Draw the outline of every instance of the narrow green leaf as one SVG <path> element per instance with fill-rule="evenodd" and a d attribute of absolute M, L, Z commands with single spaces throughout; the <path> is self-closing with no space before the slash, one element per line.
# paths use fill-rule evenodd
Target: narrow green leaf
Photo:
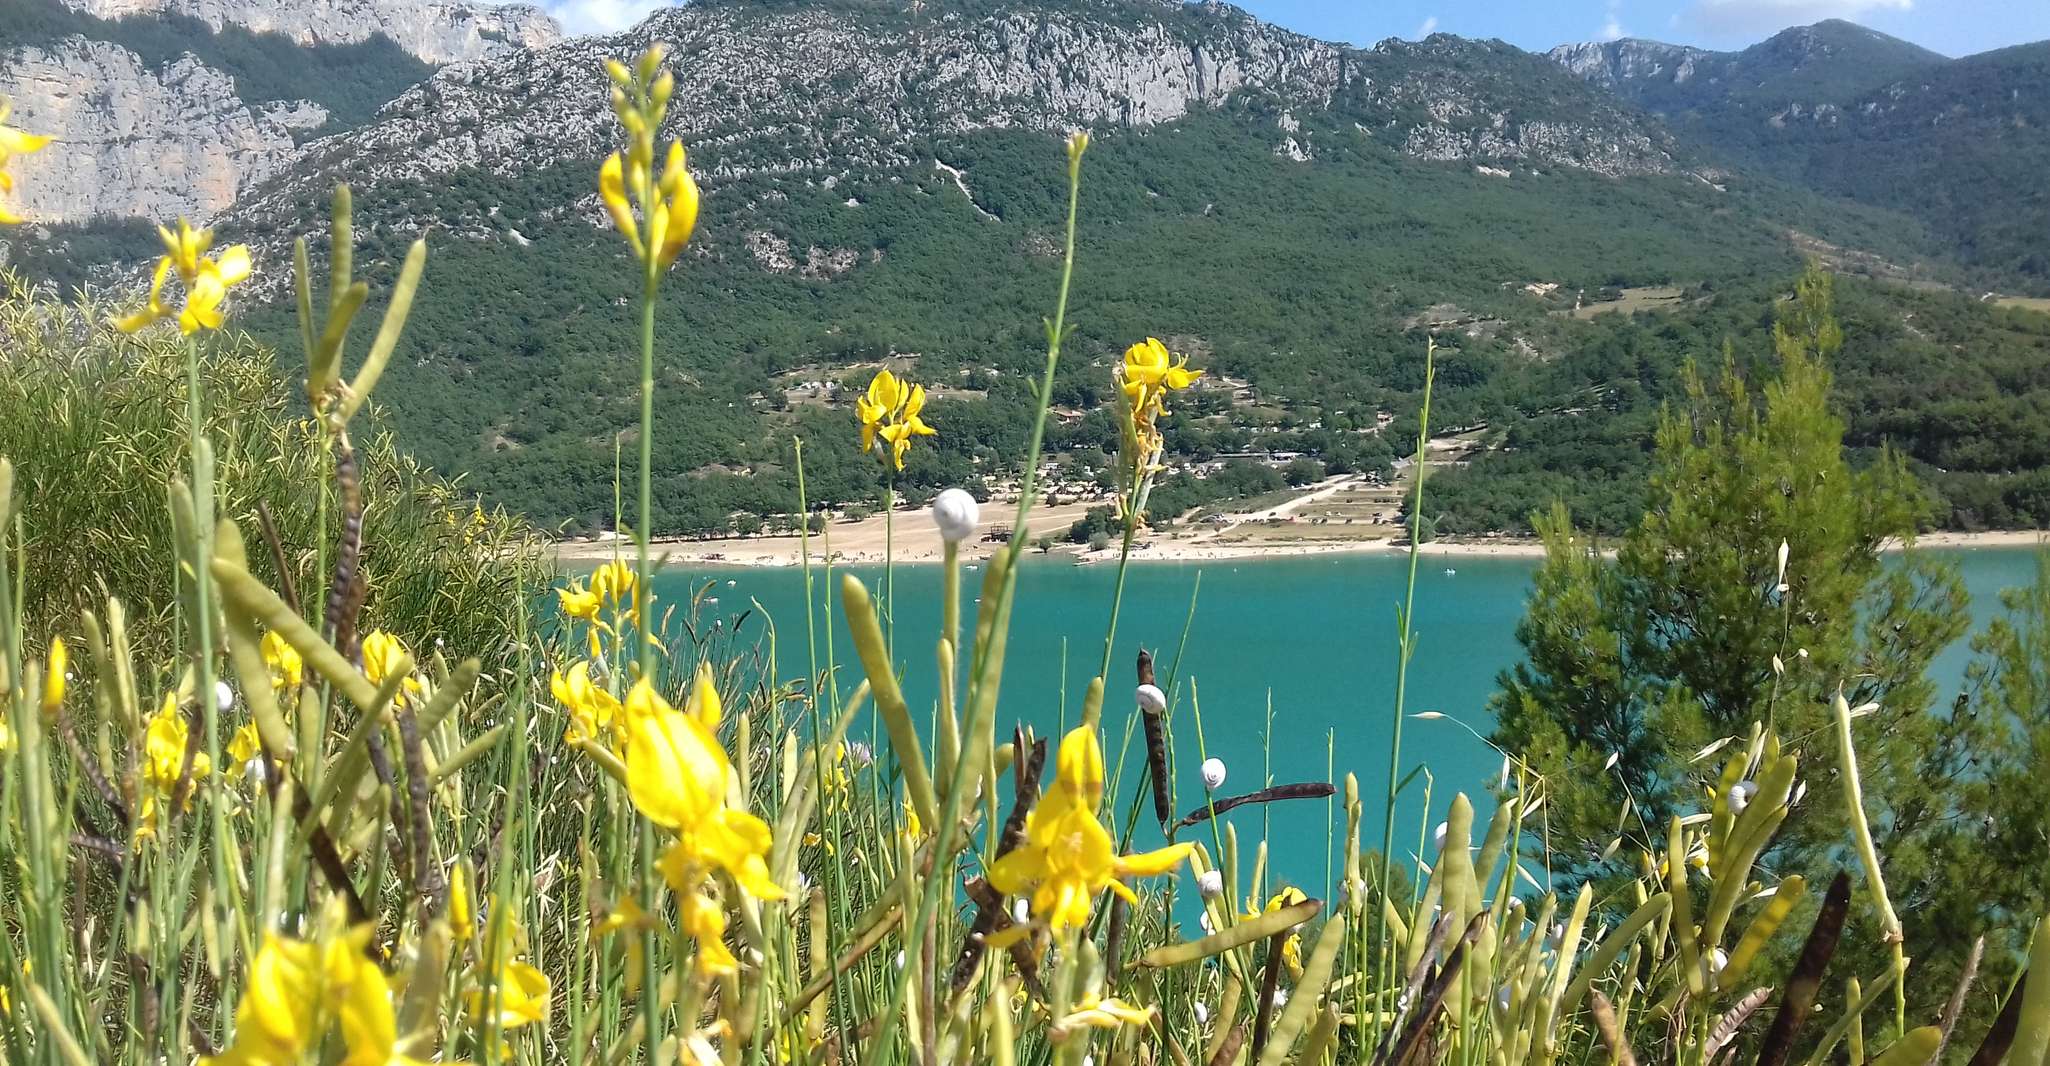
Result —
<path fill-rule="evenodd" d="M 910 800 L 923 825 L 937 827 L 939 823 L 935 794 L 918 736 L 888 657 L 887 647 L 868 592 L 852 573 L 842 575 L 842 600 L 843 612 L 904 777 Z"/>
<path fill-rule="evenodd" d="M 408 252 L 381 325 L 363 364 L 351 383 L 349 394 L 341 405 L 340 418 L 344 423 L 351 419 L 366 401 L 384 370 L 402 333 L 424 269 L 427 247 L 424 238 L 415 241 Z"/>

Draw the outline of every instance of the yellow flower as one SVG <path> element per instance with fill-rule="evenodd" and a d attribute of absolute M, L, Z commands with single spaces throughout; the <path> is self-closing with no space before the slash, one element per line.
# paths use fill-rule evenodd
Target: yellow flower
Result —
<path fill-rule="evenodd" d="M 199 1059 L 201 1066 L 286 1066 L 300 1062 L 322 1035 L 316 1027 L 325 989 L 321 950 L 317 945 L 265 932 L 263 943 L 250 965 L 247 988 L 236 1009 L 236 1031 L 233 1045 L 219 1057 Z"/>
<path fill-rule="evenodd" d="M 410 653 L 403 641 L 384 630 L 375 630 L 363 638 L 360 650 L 364 674 L 372 683 L 381 687 L 397 672 L 406 668 Z M 418 679 L 408 676 L 401 685 L 405 691 L 417 693 L 422 689 Z"/>
<path fill-rule="evenodd" d="M 40 150 L 52 141 L 49 136 L 31 134 L 5 124 L 11 113 L 11 102 L 0 96 L 0 193 L 11 193 L 14 185 L 13 178 L 5 169 L 13 156 L 29 154 Z M 18 224 L 24 221 L 23 217 L 10 212 L 4 206 L 0 206 L 0 224 Z"/>
<path fill-rule="evenodd" d="M 907 796 L 903 802 L 900 834 L 909 845 L 915 848 L 923 837 L 923 828 L 915 808 Z"/>
<path fill-rule="evenodd" d="M 245 766 L 262 752 L 260 737 L 257 727 L 253 721 L 239 727 L 232 738 L 228 748 L 228 753 L 233 764 L 240 766 Z"/>
<path fill-rule="evenodd" d="M 511 1030 L 530 1024 L 544 1024 L 549 1016 L 551 986 L 548 978 L 537 968 L 521 959 L 513 958 L 501 965 L 497 981 L 498 1019 L 500 1029 Z M 487 1007 L 481 988 L 470 992 L 468 999 L 469 1010 L 474 1015 L 481 1015 Z"/>
<path fill-rule="evenodd" d="M 474 938 L 475 930 L 475 914 L 465 865 L 459 861 L 450 871 L 448 890 L 448 918 L 453 943 L 459 948 Z"/>
<path fill-rule="evenodd" d="M 61 638 L 53 638 L 48 651 L 45 678 L 41 694 L 41 710 L 45 717 L 53 716 L 60 708 L 66 690 L 68 663 L 68 649 Z"/>
<path fill-rule="evenodd" d="M 923 387 L 902 382 L 887 369 L 881 369 L 872 379 L 864 395 L 856 400 L 856 411 L 860 428 L 862 451 L 868 452 L 876 449 L 876 442 L 879 437 L 889 445 L 887 454 L 895 469 L 902 471 L 912 436 L 933 436 L 937 432 L 922 420 L 921 413 L 926 399 Z"/>
<path fill-rule="evenodd" d="M 560 609 L 565 616 L 598 624 L 601 598 L 597 590 L 585 590 L 580 582 L 573 582 L 566 587 L 557 590 Z"/>
<path fill-rule="evenodd" d="M 709 975 L 729 974 L 738 971 L 738 961 L 724 943 L 725 913 L 719 903 L 700 890 L 680 891 L 677 898 L 679 925 L 698 945 L 696 964 L 702 973 Z M 665 858 L 665 875 L 669 869 Z"/>
<path fill-rule="evenodd" d="M 190 738 L 188 723 L 179 709 L 176 692 L 168 692 L 158 712 L 150 718 L 145 728 L 143 773 L 146 782 L 167 796 L 175 790 L 184 768 L 186 753 Z M 195 780 L 203 778 L 212 772 L 211 758 L 206 751 L 194 752 L 191 775 Z"/>
<path fill-rule="evenodd" d="M 125 332 L 135 332 L 173 313 L 162 301 L 162 290 L 171 273 L 176 272 L 185 291 L 185 301 L 177 316 L 181 331 L 189 335 L 201 329 L 219 329 L 224 320 L 220 309 L 229 288 L 247 279 L 253 271 L 247 245 L 233 245 L 211 259 L 205 256 L 212 243 L 212 230 L 194 228 L 181 217 L 176 231 L 160 225 L 158 233 L 167 253 L 157 262 L 145 309 L 116 321 L 116 327 Z"/>
<path fill-rule="evenodd" d="M 590 591 L 601 598 L 607 607 L 614 611 L 623 611 L 630 616 L 638 610 L 638 576 L 636 571 L 622 560 L 614 559 L 598 567 L 591 576 Z"/>
<path fill-rule="evenodd" d="M 1146 1027 L 1152 1023 L 1154 1016 L 1152 1008 L 1144 1008 L 1127 1003 L 1115 997 L 1103 997 L 1093 992 L 1084 996 L 1075 1006 L 1055 1027 L 1059 1032 L 1069 1032 L 1082 1027 L 1115 1029 L 1123 1025 Z"/>
<path fill-rule="evenodd" d="M 1186 357 L 1174 358 L 1157 338 L 1150 338 L 1133 345 L 1125 352 L 1120 378 L 1134 420 L 1149 427 L 1158 415 L 1165 412 L 1165 398 L 1168 391 L 1186 389 L 1203 373 L 1186 369 Z"/>
<path fill-rule="evenodd" d="M 638 991 L 644 970 L 644 958 L 640 933 L 655 928 L 657 924 L 630 895 L 622 894 L 608 914 L 593 927 L 593 938 L 600 938 L 611 935 L 622 935 L 625 939 L 627 968 L 625 974 L 626 989 L 631 994 Z"/>
<path fill-rule="evenodd" d="M 1300 978 L 1302 972 L 1301 957 L 1301 940 L 1299 935 L 1291 934 L 1283 943 L 1282 958 L 1292 976 Z M 1264 908 L 1268 913 L 1304 902 L 1308 898 L 1300 890 L 1292 886 L 1286 886 L 1269 899 Z M 1249 907 L 1246 913 L 1246 919 L 1257 918 L 1260 912 Z"/>
<path fill-rule="evenodd" d="M 1170 871 L 1191 853 L 1192 845 L 1184 843 L 1138 855 L 1116 856 L 1110 835 L 1096 818 L 1103 791 L 1103 757 L 1095 731 L 1081 726 L 1064 736 L 1059 749 L 1057 779 L 1027 821 L 1025 844 L 998 860 L 988 875 L 992 887 L 1010 896 L 1035 887 L 1031 905 L 1034 916 L 1043 919 L 1056 931 L 1086 923 L 1094 895 L 1107 887 L 1134 904 L 1137 897 L 1121 882 L 1124 878 L 1156 875 Z"/>
<path fill-rule="evenodd" d="M 391 986 L 379 966 L 364 955 L 361 948 L 369 931 L 367 927 L 330 945 L 326 953 L 326 1000 L 334 1006 L 337 1022 L 347 1048 L 341 1066 L 425 1066 L 425 1061 L 400 1052 Z"/>
<path fill-rule="evenodd" d="M 566 674 L 558 670 L 552 672 L 550 685 L 553 696 L 570 714 L 570 723 L 564 733 L 565 742 L 574 745 L 587 741 L 604 743 L 603 734 L 610 730 L 621 714 L 620 704 L 608 691 L 592 682 L 589 675 L 589 663 L 579 661 Z"/>
<path fill-rule="evenodd" d="M 736 964 L 721 940 L 725 922 L 723 909 L 701 891 L 705 878 L 722 869 L 740 889 L 759 899 L 781 899 L 785 895 L 770 877 L 765 859 L 773 836 L 766 822 L 727 803 L 733 769 L 715 733 L 723 710 L 708 665 L 700 665 L 684 712 L 672 708 L 644 679 L 636 683 L 624 706 L 627 735 L 624 759 L 630 799 L 649 820 L 678 834 L 659 862 L 660 871 L 677 894 L 682 928 L 699 942 L 698 965 L 707 973 L 729 972 Z"/>
<path fill-rule="evenodd" d="M 861 431 L 861 446 L 864 453 L 872 451 L 877 433 L 887 423 L 903 401 L 899 384 L 895 376 L 886 368 L 881 370 L 873 377 L 864 394 L 856 399 L 856 409 Z"/>
<path fill-rule="evenodd" d="M 699 190 L 688 169 L 686 155 L 680 141 L 671 141 L 660 178 L 653 178 L 654 134 L 661 124 L 674 83 L 668 72 L 657 74 L 662 56 L 658 48 L 649 50 L 631 73 L 615 59 L 605 60 L 606 71 L 615 84 L 610 102 L 628 136 L 627 152 L 610 154 L 601 166 L 598 185 L 601 201 L 636 257 L 655 271 L 674 263 L 694 231 L 699 205 Z"/>
<path fill-rule="evenodd" d="M 273 687 L 280 690 L 298 688 L 303 682 L 303 659 L 299 652 L 275 630 L 265 634 L 260 643 L 260 651 L 263 659 L 270 670 Z"/>

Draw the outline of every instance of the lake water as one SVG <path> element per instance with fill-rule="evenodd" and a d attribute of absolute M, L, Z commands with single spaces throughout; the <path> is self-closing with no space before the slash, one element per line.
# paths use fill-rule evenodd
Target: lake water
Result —
<path fill-rule="evenodd" d="M 1364 841 L 1378 846 L 1388 776 L 1398 628 L 1408 560 L 1396 554 L 1363 553 L 1282 559 L 1133 564 L 1129 572 L 1103 712 L 1107 757 L 1117 760 L 1132 702 L 1135 654 L 1142 645 L 1156 652 L 1162 687 L 1175 672 L 1173 723 L 1179 782 L 1176 810 L 1184 813 L 1202 802 L 1195 709 L 1200 699 L 1203 749 L 1229 766 L 1226 795 L 1274 782 L 1359 780 L 1367 811 Z M 1442 712 L 1444 719 L 1405 721 L 1401 774 L 1428 767 L 1433 825 L 1456 790 L 1479 796 L 1495 778 L 1503 760 L 1474 734 L 1488 732 L 1487 702 L 1498 673 L 1520 657 L 1514 634 L 1537 563 L 1532 558 L 1425 558 L 1420 563 L 1407 710 Z M 1079 716 L 1083 691 L 1100 663 L 1116 568 L 1028 558 L 1020 574 L 997 721 L 1000 736 L 1021 719 L 1054 738 Z M 764 636 L 772 619 L 783 678 L 801 678 L 809 665 L 802 572 L 795 568 L 681 568 L 658 578 L 657 595 L 672 602 L 703 588 L 702 625 L 747 613 L 734 634 L 749 642 Z M 1327 854 L 1342 856 L 1327 827 L 1342 824 L 1336 802 L 1296 801 L 1234 812 L 1242 841 L 1258 840 L 1266 817 L 1278 875 L 1306 886 L 1325 885 Z M 896 570 L 895 653 L 915 717 L 928 716 L 934 700 L 932 651 L 940 623 L 941 572 L 937 566 L 906 566 Z M 1955 549 L 1941 552 L 1958 560 L 1980 622 L 1998 609 L 1997 592 L 2031 580 L 2035 562 L 2030 549 Z M 814 568 L 817 619 L 831 620 L 847 690 L 862 676 L 821 568 Z M 1397 832 L 1399 855 L 1413 850 L 1426 821 L 1421 774 L 1404 790 Z M 1116 805 L 1120 814 L 1144 770 L 1143 740 L 1135 737 L 1124 754 L 1125 783 Z M 1937 663 L 1938 679 L 1948 686 L 1962 677 L 1969 652 L 1962 641 Z M 980 569 L 963 575 L 963 629 L 972 627 Z M 1143 815 L 1135 846 L 1157 846 L 1160 837 Z M 853 569 L 877 593 L 884 582 L 879 567 Z M 1182 839 L 1209 839 L 1201 829 L 1184 832 Z"/>

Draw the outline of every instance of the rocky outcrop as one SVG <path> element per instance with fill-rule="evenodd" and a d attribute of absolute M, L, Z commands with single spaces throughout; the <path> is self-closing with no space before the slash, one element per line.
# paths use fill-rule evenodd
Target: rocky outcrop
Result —
<path fill-rule="evenodd" d="M 327 116 L 318 106 L 302 101 L 253 108 L 236 97 L 233 79 L 187 55 L 156 70 L 147 69 L 133 53 L 114 45 L 73 37 L 52 48 L 20 48 L 0 70 L 0 92 L 15 99 L 15 125 L 56 136 L 43 151 L 12 161 L 10 168 L 18 179 L 15 202 L 40 221 L 66 222 L 106 215 L 209 218 L 231 204 L 240 190 L 270 175 L 293 152 L 293 130 L 318 126 Z"/>
<path fill-rule="evenodd" d="M 984 11 L 935 3 L 901 19 L 880 11 L 860 19 L 798 5 L 704 0 L 661 11 L 623 35 L 568 39 L 555 46 L 447 68 L 385 107 L 375 123 L 306 145 L 298 161 L 238 212 L 257 229 L 287 220 L 339 179 L 366 190 L 385 183 L 435 183 L 466 169 L 513 177 L 542 160 L 598 160 L 618 138 L 599 65 L 605 56 L 631 56 L 658 40 L 675 48 L 677 83 L 664 136 L 681 137 L 709 194 L 740 177 L 827 184 L 851 174 L 930 169 L 931 140 L 988 129 L 1146 128 L 1239 100 L 1297 116 L 1343 114 L 1392 148 L 1425 158 L 1579 167 L 1607 174 L 1657 173 L 1671 169 L 1666 147 L 1606 97 L 1564 76 L 1551 64 L 1497 42 L 1470 42 L 1443 35 L 1426 44 L 1355 50 L 1281 30 L 1228 5 L 1117 0 Z M 1282 129 L 1275 151 L 1289 160 L 1312 161 L 1331 132 Z M 1533 78 L 1559 99 L 1535 107 L 1526 97 Z M 483 220 L 439 218 L 455 231 L 484 230 Z M 572 211 L 600 220 L 593 196 Z M 1483 73 L 1507 63 L 1508 74 Z"/>
<path fill-rule="evenodd" d="M 246 100 L 239 97 L 234 72 L 217 69 L 188 53 L 162 62 L 147 62 L 121 45 L 76 35 L 0 50 L 0 93 L 13 98 L 18 126 L 56 137 L 49 149 L 14 164 L 22 185 L 15 204 L 40 222 L 76 222 L 117 216 L 213 218 L 250 186 L 272 175 L 293 156 L 296 141 L 314 135 L 330 117 L 322 106 L 305 100 Z M 304 46 L 361 42 L 381 33 L 427 63 L 444 64 L 516 53 L 553 44 L 562 38 L 558 26 L 536 7 L 455 0 L 61 0 L 75 10 L 105 20 L 172 15 L 199 20 L 218 32 L 223 26 L 283 35 Z"/>
<path fill-rule="evenodd" d="M 468 60 L 515 49 L 544 47 L 561 39 L 561 29 L 541 9 L 525 4 L 500 5 L 477 0 L 151 0 L 61 0 L 71 8 L 103 19 L 167 13 L 198 19 L 216 30 L 232 25 L 256 32 L 276 32 L 304 45 L 356 43 L 381 32 L 421 60 L 436 65 Z"/>
<path fill-rule="evenodd" d="M 1589 83 L 1609 90 L 1626 83 L 1661 81 L 1673 84 L 1686 83 L 1699 75 L 1704 64 L 1715 62 L 1717 54 L 1698 48 L 1625 37 L 1614 41 L 1567 44 L 1551 49 L 1549 57 Z"/>

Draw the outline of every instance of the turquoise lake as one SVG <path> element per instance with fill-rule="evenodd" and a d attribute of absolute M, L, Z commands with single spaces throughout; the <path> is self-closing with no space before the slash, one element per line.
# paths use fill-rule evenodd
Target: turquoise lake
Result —
<path fill-rule="evenodd" d="M 1109 760 L 1118 760 L 1135 686 L 1134 657 L 1141 646 L 1154 650 L 1165 689 L 1187 624 L 1173 696 L 1179 815 L 1202 803 L 1195 707 L 1199 697 L 1204 749 L 1228 765 L 1224 796 L 1282 782 L 1359 780 L 1366 807 L 1364 844 L 1378 847 L 1388 775 L 1397 656 L 1397 615 L 1407 575 L 1407 559 L 1392 552 L 1279 559 L 1132 564 L 1108 679 L 1103 736 Z M 1531 558 L 1425 557 L 1420 564 L 1407 712 L 1440 711 L 1443 720 L 1405 720 L 1401 772 L 1429 768 L 1431 815 L 1424 815 L 1424 775 L 1407 785 L 1398 809 L 1397 855 L 1409 854 L 1457 790 L 1479 797 L 1499 774 L 1503 759 L 1474 734 L 1489 731 L 1488 701 L 1497 675 L 1520 657 L 1514 634 L 1537 562 Z M 1021 572 L 998 714 L 1000 737 L 1021 720 L 1052 738 L 1078 717 L 1086 684 L 1100 663 L 1116 568 L 1028 558 Z M 809 666 L 803 574 L 798 568 L 675 567 L 658 578 L 657 596 L 673 603 L 701 589 L 700 631 L 715 624 L 745 645 L 765 640 L 772 623 L 782 678 L 802 678 Z M 1233 812 L 1242 840 L 1259 839 L 1265 816 L 1276 875 L 1307 887 L 1325 885 L 1327 854 L 1341 855 L 1328 827 L 1343 824 L 1337 802 L 1295 801 Z M 933 648 L 940 623 L 941 572 L 937 566 L 906 566 L 896 570 L 895 654 L 914 715 L 924 720 L 933 706 Z M 1998 610 L 1997 592 L 2033 578 L 2032 549 L 1940 549 L 1959 563 L 1980 622 Z M 813 569 L 816 618 L 833 620 L 845 692 L 862 676 L 820 568 Z M 1124 753 L 1125 779 L 1116 804 L 1120 815 L 1144 772 L 1143 740 L 1136 736 Z M 1961 679 L 1970 653 L 1962 641 L 1937 664 L 1938 680 L 1947 687 Z M 971 626 L 982 572 L 963 574 L 963 629 Z M 1134 847 L 1157 845 L 1161 836 L 1144 815 Z M 853 572 L 880 593 L 881 568 L 856 567 Z M 817 647 L 823 667 L 826 634 L 820 629 Z M 1209 839 L 1199 828 L 1181 839 Z"/>

